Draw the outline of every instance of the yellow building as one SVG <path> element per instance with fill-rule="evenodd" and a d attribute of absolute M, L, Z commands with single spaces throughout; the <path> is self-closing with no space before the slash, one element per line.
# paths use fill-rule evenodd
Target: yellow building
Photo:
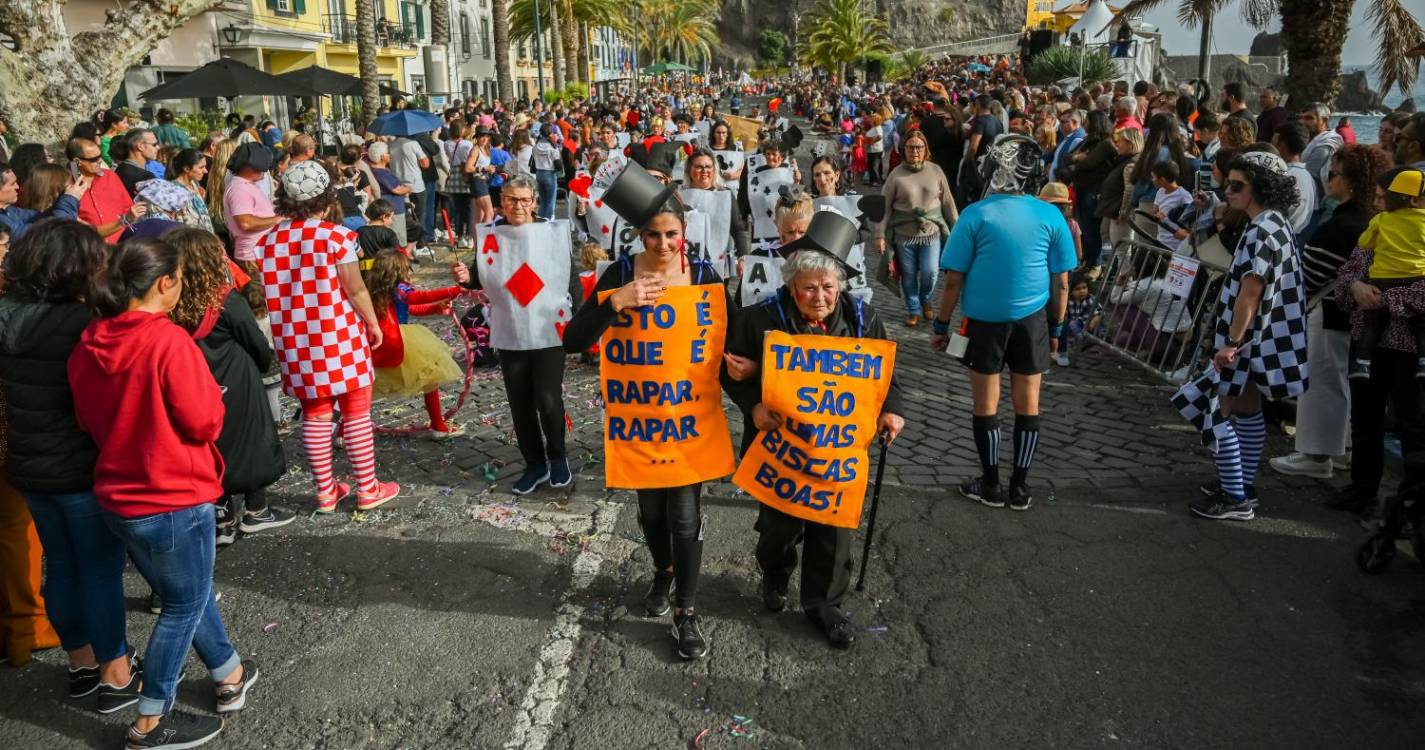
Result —
<path fill-rule="evenodd" d="M 1051 26 L 1055 31 L 1061 34 L 1067 34 L 1070 30 L 1083 16 L 1090 4 L 1089 0 L 1071 3 L 1052 13 Z M 1107 8 L 1116 15 L 1122 8 L 1107 4 Z"/>
<path fill-rule="evenodd" d="M 1054 15 L 1053 9 L 1054 0 L 1026 0 L 1027 4 L 1025 26 L 1025 30 L 1036 30 L 1053 27 Z"/>
<path fill-rule="evenodd" d="M 219 28 L 219 47 L 222 55 L 236 59 L 271 73 L 280 74 L 316 65 L 351 75 L 359 75 L 356 45 L 355 0 L 226 0 L 220 8 L 230 20 Z M 407 61 L 417 57 L 419 45 L 430 34 L 423 15 L 424 7 L 404 0 L 377 0 L 378 77 L 397 87 L 402 87 Z M 296 105 L 297 100 L 281 101 L 282 97 L 245 97 L 238 108 L 248 112 L 262 111 L 279 118 Z M 332 97 L 323 97 L 324 112 L 331 113 Z M 342 114 L 342 107 L 338 101 L 337 114 Z"/>

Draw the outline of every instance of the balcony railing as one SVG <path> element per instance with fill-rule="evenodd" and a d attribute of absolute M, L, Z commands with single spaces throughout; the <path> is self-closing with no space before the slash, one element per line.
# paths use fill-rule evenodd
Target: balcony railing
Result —
<path fill-rule="evenodd" d="M 379 47 L 403 47 L 408 48 L 416 46 L 417 40 L 414 28 L 396 24 L 390 21 L 378 20 L 375 28 L 376 40 Z M 323 30 L 331 36 L 333 43 L 344 44 L 357 44 L 358 28 L 355 17 L 344 14 L 327 14 L 323 17 Z"/>

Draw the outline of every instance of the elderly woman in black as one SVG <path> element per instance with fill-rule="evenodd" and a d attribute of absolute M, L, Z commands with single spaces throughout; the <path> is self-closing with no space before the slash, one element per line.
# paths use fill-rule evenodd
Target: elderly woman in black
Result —
<path fill-rule="evenodd" d="M 622 217 L 639 228 L 644 252 L 624 256 L 610 265 L 599 278 L 593 292 L 575 314 L 564 334 L 563 343 L 566 353 L 584 352 L 598 340 L 623 310 L 655 304 L 668 288 L 676 286 L 721 284 L 721 278 L 708 262 L 684 255 L 685 209 L 673 190 L 635 163 L 631 163 L 602 199 Z M 700 505 L 701 484 L 687 486 L 637 490 L 639 520 L 655 566 L 653 581 L 644 601 L 646 616 L 661 617 L 673 609 L 673 633 L 679 656 L 689 660 L 703 657 L 709 650 L 695 608 L 702 556 L 703 522 Z M 614 292 L 601 301 L 598 296 L 604 291 Z M 676 609 L 669 601 L 676 597 Z"/>
<path fill-rule="evenodd" d="M 764 333 L 772 329 L 790 333 L 887 339 L 886 329 L 874 309 L 854 299 L 846 292 L 846 279 L 857 272 L 845 260 L 858 235 L 855 224 L 835 212 L 821 211 L 814 216 L 803 238 L 781 247 L 787 258 L 782 270 L 785 285 L 774 298 L 740 311 L 727 344 L 725 389 L 746 414 L 750 412 L 758 430 L 774 429 L 782 423 L 781 416 L 769 411 L 761 402 L 760 365 Z M 797 563 L 796 544 L 804 540 L 800 594 L 803 611 L 834 647 L 847 648 L 854 644 L 855 628 L 840 607 L 848 592 L 851 573 L 851 530 L 802 520 L 762 504 L 755 529 L 760 533 L 755 555 L 763 574 L 761 590 L 765 607 L 774 612 L 786 608 L 787 586 Z M 892 441 L 904 427 L 902 396 L 894 376 L 877 424 L 877 432 Z"/>

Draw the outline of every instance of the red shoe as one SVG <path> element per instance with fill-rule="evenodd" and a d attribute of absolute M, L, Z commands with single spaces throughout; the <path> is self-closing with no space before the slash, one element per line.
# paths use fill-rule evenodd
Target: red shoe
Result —
<path fill-rule="evenodd" d="M 397 498 L 400 493 L 400 485 L 394 482 L 380 482 L 375 493 L 358 493 L 357 502 L 357 509 L 363 511 L 373 510 Z"/>
<path fill-rule="evenodd" d="M 335 513 L 338 503 L 347 498 L 351 493 L 351 486 L 345 483 L 337 482 L 335 491 L 330 496 L 319 492 L 316 497 L 316 512 L 326 514 Z"/>

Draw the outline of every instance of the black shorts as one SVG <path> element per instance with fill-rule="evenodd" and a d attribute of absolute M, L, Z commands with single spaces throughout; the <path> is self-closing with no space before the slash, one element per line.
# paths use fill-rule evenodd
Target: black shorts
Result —
<path fill-rule="evenodd" d="M 968 342 L 964 362 L 975 373 L 998 375 L 1007 364 L 1012 373 L 1023 375 L 1042 374 L 1050 368 L 1050 340 L 1046 313 L 1041 310 L 1017 321 L 993 323 L 971 320 L 966 321 L 966 334 Z"/>

